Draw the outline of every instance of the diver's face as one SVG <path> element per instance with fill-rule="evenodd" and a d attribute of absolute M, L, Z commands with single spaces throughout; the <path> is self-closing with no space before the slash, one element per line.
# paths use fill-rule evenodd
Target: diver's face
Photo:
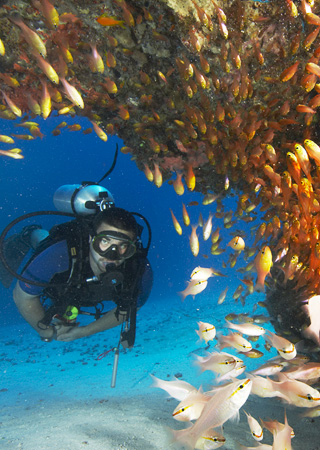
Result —
<path fill-rule="evenodd" d="M 92 269 L 96 276 L 97 276 L 106 271 L 108 265 L 111 264 L 118 266 L 122 264 L 126 258 L 125 255 L 128 249 L 128 242 L 124 240 L 113 238 L 109 236 L 105 236 L 99 239 L 99 252 L 95 250 L 94 240 L 95 238 L 90 236 L 90 250 L 89 257 L 90 265 Z M 120 233 L 126 236 L 128 240 L 132 242 L 134 238 L 133 233 L 131 233 L 126 230 L 122 229 L 106 224 L 102 224 L 97 228 L 96 236 L 102 235 L 105 233 L 111 232 Z M 117 249 L 118 257 L 117 259 L 108 258 L 108 250 L 114 247 Z M 105 256 L 98 253 L 106 252 Z M 121 258 L 122 254 L 124 257 Z M 110 255 L 113 253 L 111 251 Z"/>

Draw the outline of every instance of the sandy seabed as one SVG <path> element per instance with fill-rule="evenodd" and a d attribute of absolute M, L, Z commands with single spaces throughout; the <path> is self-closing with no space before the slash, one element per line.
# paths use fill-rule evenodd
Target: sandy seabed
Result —
<path fill-rule="evenodd" d="M 119 330 L 113 330 L 90 338 L 69 343 L 43 343 L 26 324 L 2 327 L 0 337 L 0 450 L 78 450 L 82 449 L 103 450 L 163 450 L 178 448 L 171 444 L 168 429 L 185 427 L 171 418 L 171 414 L 178 403 L 161 390 L 151 388 L 150 372 L 161 379 L 171 380 L 175 375 L 197 387 L 202 385 L 206 391 L 215 381 L 209 372 L 199 375 L 192 362 L 195 354 L 204 355 L 204 344 L 197 342 L 195 331 L 197 320 L 212 320 L 212 312 L 206 307 L 206 318 L 200 301 L 191 311 L 181 304 L 179 299 L 172 299 L 170 313 L 163 304 L 154 316 L 154 304 L 146 305 L 139 313 L 136 346 L 129 352 L 120 351 L 116 388 L 110 388 L 113 362 L 113 351 L 97 361 L 101 353 L 114 347 L 119 339 Z M 303 409 L 290 407 L 275 399 L 266 399 L 250 396 L 243 408 L 257 419 L 276 419 L 283 423 L 286 409 L 289 424 L 293 427 L 296 436 L 292 441 L 292 449 L 297 450 L 320 450 L 319 429 L 319 418 L 314 419 L 302 417 Z M 258 445 L 251 436 L 245 415 L 241 409 L 239 422 L 228 422 L 224 425 L 225 449 L 236 449 L 238 442 L 248 446 Z M 223 317 L 231 310 L 226 304 L 213 319 L 217 328 L 224 323 Z M 265 360 L 245 360 L 250 371 L 264 362 Z M 272 444 L 270 432 L 265 431 L 264 443 Z M 268 359 L 275 354 L 268 354 Z"/>

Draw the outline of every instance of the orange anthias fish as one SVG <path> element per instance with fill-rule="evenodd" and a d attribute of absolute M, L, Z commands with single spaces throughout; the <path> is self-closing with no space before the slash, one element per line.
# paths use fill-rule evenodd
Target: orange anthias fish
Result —
<path fill-rule="evenodd" d="M 30 46 L 33 49 L 38 52 L 41 56 L 45 58 L 47 54 L 45 45 L 44 43 L 38 34 L 25 25 L 21 18 L 19 17 L 12 17 L 9 19 L 18 26 L 19 26 L 26 41 Z"/>
<path fill-rule="evenodd" d="M 184 204 L 182 204 L 183 220 L 184 224 L 187 226 L 191 225 L 190 224 L 190 218 L 188 214 L 187 210 Z"/>
<path fill-rule="evenodd" d="M 173 182 L 173 186 L 175 191 L 178 195 L 183 195 L 184 191 L 184 186 L 182 182 L 182 173 L 177 173 L 177 177 L 176 178 Z"/>
<path fill-rule="evenodd" d="M 255 287 L 255 291 L 262 292 L 265 290 L 264 285 L 265 279 L 267 275 L 270 275 L 270 270 L 272 266 L 272 254 L 270 249 L 268 246 L 264 246 L 259 252 L 255 258 L 254 263 L 257 273 L 257 281 Z"/>
<path fill-rule="evenodd" d="M 97 18 L 96 20 L 99 24 L 103 26 L 114 27 L 121 26 L 119 27 L 125 28 L 123 20 L 118 20 L 113 17 L 109 16 L 106 16 L 102 14 L 102 15 Z"/>
<path fill-rule="evenodd" d="M 226 245 L 229 246 L 233 249 L 240 252 L 240 251 L 244 250 L 245 246 L 245 243 L 242 237 L 240 236 L 236 236 Z"/>
<path fill-rule="evenodd" d="M 173 211 L 170 209 L 171 214 L 173 223 L 174 225 L 174 227 L 176 231 L 179 235 L 182 235 L 182 229 L 178 221 L 174 215 Z"/>

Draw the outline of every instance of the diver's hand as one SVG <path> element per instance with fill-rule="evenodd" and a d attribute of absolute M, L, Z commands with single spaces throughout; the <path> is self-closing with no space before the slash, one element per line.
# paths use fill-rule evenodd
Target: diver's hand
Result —
<path fill-rule="evenodd" d="M 85 327 L 81 327 L 69 326 L 62 325 L 60 329 L 58 327 L 57 332 L 57 340 L 59 341 L 68 342 L 85 337 L 85 333 L 84 331 Z"/>

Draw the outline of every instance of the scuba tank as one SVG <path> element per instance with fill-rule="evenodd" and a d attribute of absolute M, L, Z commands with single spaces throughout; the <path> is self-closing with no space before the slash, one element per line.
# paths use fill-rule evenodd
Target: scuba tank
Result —
<path fill-rule="evenodd" d="M 105 188 L 94 183 L 84 182 L 82 184 L 64 185 L 58 188 L 53 197 L 53 203 L 57 210 L 63 212 L 82 216 L 95 214 L 98 210 L 102 210 L 107 207 L 114 206 L 114 200 L 112 194 Z"/>

